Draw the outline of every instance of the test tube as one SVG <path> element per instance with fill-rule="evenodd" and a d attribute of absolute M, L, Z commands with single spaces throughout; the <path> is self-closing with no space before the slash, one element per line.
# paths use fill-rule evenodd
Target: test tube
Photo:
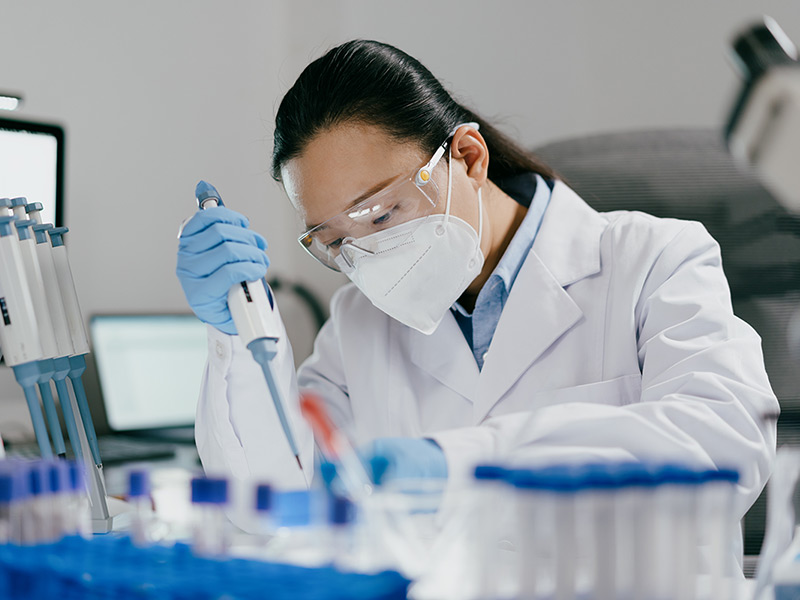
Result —
<path fill-rule="evenodd" d="M 515 509 L 520 535 L 520 545 L 519 560 L 516 579 L 519 583 L 518 598 L 526 600 L 542 597 L 554 597 L 556 589 L 555 574 L 556 570 L 555 549 L 558 533 L 555 521 L 555 508 L 545 491 L 541 473 L 534 470 L 517 469 L 508 471 L 507 479 L 514 489 L 516 498 Z"/>
<path fill-rule="evenodd" d="M 5 470 L 0 470 L 0 545 L 9 543 L 12 539 L 12 506 L 16 501 L 15 494 L 14 477 L 13 473 Z"/>
<path fill-rule="evenodd" d="M 224 508 L 228 502 L 228 482 L 224 479 L 201 477 L 191 479 L 191 500 L 194 507 L 194 519 L 192 531 L 192 551 L 199 556 L 206 556 L 217 557 L 222 556 L 227 552 L 229 545 L 229 528 L 227 518 L 224 513 Z"/>
<path fill-rule="evenodd" d="M 91 511 L 90 509 L 88 491 L 88 483 L 86 479 L 84 462 L 77 460 L 68 462 L 70 483 L 70 492 L 68 495 L 68 502 L 70 507 L 69 514 L 71 517 L 67 528 L 68 534 L 74 534 L 89 539 L 92 535 Z"/>
<path fill-rule="evenodd" d="M 327 543 L 330 554 L 329 559 L 330 563 L 343 570 L 347 570 L 351 567 L 354 556 L 355 541 L 352 524 L 355 518 L 355 505 L 346 497 L 331 494 L 328 501 L 328 514 Z"/>
<path fill-rule="evenodd" d="M 33 520 L 34 530 L 33 538 L 29 541 L 35 544 L 52 542 L 56 540 L 54 510 L 55 505 L 49 472 L 46 462 L 36 461 L 29 464 L 28 476 L 30 484 L 30 506 Z"/>
<path fill-rule="evenodd" d="M 732 597 L 733 573 L 730 562 L 732 560 L 730 551 L 734 528 L 739 526 L 735 511 L 735 487 L 739 480 L 739 474 L 736 470 L 723 468 L 721 469 L 708 470 L 703 473 L 703 484 L 699 492 L 698 505 L 699 521 L 703 528 L 701 535 L 709 551 L 708 560 L 710 587 L 710 597 L 715 598 Z"/>
<path fill-rule="evenodd" d="M 256 486 L 255 495 L 255 508 L 259 529 L 259 534 L 266 535 L 273 533 L 274 526 L 272 519 L 273 497 L 273 488 L 268 484 L 260 484 Z"/>
<path fill-rule="evenodd" d="M 49 461 L 45 463 L 50 482 L 51 498 L 52 532 L 54 539 L 60 539 L 66 535 L 70 534 L 70 522 L 72 518 L 69 514 L 71 507 L 69 503 L 69 496 L 71 489 L 71 484 L 68 462 L 61 460 Z"/>
<path fill-rule="evenodd" d="M 501 591 L 502 584 L 515 580 L 513 573 L 509 573 L 509 563 L 501 559 L 501 520 L 506 516 L 498 510 L 499 506 L 507 505 L 511 498 L 506 480 L 508 470 L 498 465 L 478 465 L 474 471 L 475 484 L 472 498 L 467 500 L 473 502 L 473 516 L 469 521 L 473 531 L 469 543 L 473 549 L 471 553 L 473 563 L 468 567 L 476 577 L 477 597 L 482 599 L 499 598 L 509 594 L 510 590 Z"/>
<path fill-rule="evenodd" d="M 133 514 L 131 526 L 131 539 L 134 544 L 141 547 L 149 545 L 152 542 L 150 528 L 151 524 L 151 513 L 150 484 L 148 472 L 140 470 L 133 470 L 129 474 L 128 500 L 133 506 Z"/>
<path fill-rule="evenodd" d="M 696 594 L 699 559 L 698 548 L 698 529 L 700 525 L 697 519 L 698 503 L 697 493 L 703 477 L 703 471 L 679 465 L 667 465 L 660 466 L 661 485 L 657 491 L 657 502 L 659 502 L 659 513 L 663 515 L 666 521 L 662 529 L 662 536 L 658 543 L 663 548 L 661 581 L 658 586 L 662 591 L 663 597 L 678 600 L 692 600 Z"/>

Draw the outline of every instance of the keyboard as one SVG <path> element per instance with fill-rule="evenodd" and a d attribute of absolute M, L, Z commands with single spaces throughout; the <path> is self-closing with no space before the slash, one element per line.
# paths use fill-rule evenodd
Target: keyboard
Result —
<path fill-rule="evenodd" d="M 98 440 L 98 446 L 104 466 L 110 466 L 132 462 L 148 461 L 173 458 L 176 453 L 173 443 L 153 442 L 136 438 L 116 436 L 100 436 Z M 26 443 L 18 444 L 6 443 L 6 456 L 27 459 L 33 459 L 40 458 L 39 447 L 34 443 Z M 67 451 L 69 458 L 73 457 L 69 447 Z"/>

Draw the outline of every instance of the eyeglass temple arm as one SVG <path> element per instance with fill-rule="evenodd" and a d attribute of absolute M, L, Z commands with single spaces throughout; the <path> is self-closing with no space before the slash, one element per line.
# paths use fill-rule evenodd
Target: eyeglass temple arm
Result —
<path fill-rule="evenodd" d="M 444 154 L 452 138 L 458 129 L 463 126 L 469 126 L 479 131 L 479 124 L 475 122 L 466 122 L 458 125 L 451 131 L 447 138 L 436 151 L 428 163 L 419 169 L 415 177 L 415 183 L 420 186 L 424 185 L 429 181 L 432 172 Z"/>

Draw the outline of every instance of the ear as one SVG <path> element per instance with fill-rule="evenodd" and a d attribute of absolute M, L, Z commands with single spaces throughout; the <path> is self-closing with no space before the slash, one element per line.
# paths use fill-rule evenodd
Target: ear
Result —
<path fill-rule="evenodd" d="M 488 176 L 489 154 L 488 147 L 484 138 L 477 130 L 470 126 L 465 125 L 458 128 L 452 139 L 451 146 L 453 159 L 463 159 L 466 166 L 467 175 L 473 180 L 476 189 L 482 186 L 487 180 Z"/>

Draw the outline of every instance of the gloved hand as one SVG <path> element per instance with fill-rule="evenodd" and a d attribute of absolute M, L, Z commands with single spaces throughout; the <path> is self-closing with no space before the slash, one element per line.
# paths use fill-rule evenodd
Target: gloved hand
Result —
<path fill-rule="evenodd" d="M 270 262 L 265 253 L 267 242 L 262 236 L 248 229 L 249 220 L 240 214 L 221 206 L 198 211 L 183 227 L 179 240 L 176 272 L 190 307 L 201 320 L 228 334 L 237 334 L 227 303 L 228 292 L 234 284 L 244 281 L 257 281 L 265 276 Z"/>
<path fill-rule="evenodd" d="M 419 438 L 379 438 L 358 451 L 365 463 L 375 456 L 384 456 L 388 462 L 387 477 L 395 479 L 408 479 L 447 478 L 448 473 L 445 455 L 437 443 L 429 439 Z"/>

